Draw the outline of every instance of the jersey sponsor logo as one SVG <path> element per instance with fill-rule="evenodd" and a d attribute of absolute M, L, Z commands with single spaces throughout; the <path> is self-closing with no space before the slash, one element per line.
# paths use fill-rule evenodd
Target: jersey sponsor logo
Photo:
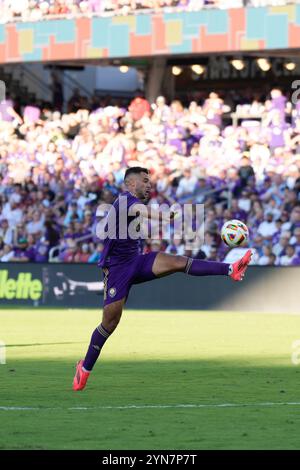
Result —
<path fill-rule="evenodd" d="M 27 300 L 29 299 L 34 300 L 38 300 L 42 297 L 43 287 L 42 282 L 38 279 L 32 279 L 32 274 L 28 273 L 20 272 L 17 279 L 9 278 L 9 274 L 8 270 L 0 270 L 0 299 L 5 299 L 10 300 L 14 299 L 21 300 Z"/>
<path fill-rule="evenodd" d="M 109 295 L 111 298 L 115 297 L 116 293 L 117 292 L 115 287 L 111 288 L 109 290 Z"/>

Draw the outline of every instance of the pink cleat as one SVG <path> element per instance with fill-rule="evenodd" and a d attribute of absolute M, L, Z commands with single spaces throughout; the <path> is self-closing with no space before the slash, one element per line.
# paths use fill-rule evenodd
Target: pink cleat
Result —
<path fill-rule="evenodd" d="M 244 277 L 245 273 L 246 270 L 250 262 L 252 257 L 252 253 L 249 249 L 244 256 L 241 259 L 230 265 L 230 277 L 235 281 L 242 281 Z"/>
<path fill-rule="evenodd" d="M 86 385 L 90 372 L 87 372 L 82 369 L 83 364 L 84 360 L 81 360 L 77 363 L 75 376 L 73 382 L 73 390 L 75 391 L 79 391 L 84 389 Z"/>

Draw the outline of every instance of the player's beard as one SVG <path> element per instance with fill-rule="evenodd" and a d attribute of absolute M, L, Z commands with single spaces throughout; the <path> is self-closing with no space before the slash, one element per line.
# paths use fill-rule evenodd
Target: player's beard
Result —
<path fill-rule="evenodd" d="M 151 192 L 147 193 L 144 194 L 142 199 L 141 200 L 145 203 L 143 204 L 147 204 L 149 202 L 150 198 L 150 193 Z"/>
<path fill-rule="evenodd" d="M 150 198 L 150 191 L 148 192 L 143 192 L 142 190 L 140 191 L 136 191 L 135 195 L 136 195 L 137 198 L 141 200 L 144 204 L 147 204 L 149 202 Z"/>

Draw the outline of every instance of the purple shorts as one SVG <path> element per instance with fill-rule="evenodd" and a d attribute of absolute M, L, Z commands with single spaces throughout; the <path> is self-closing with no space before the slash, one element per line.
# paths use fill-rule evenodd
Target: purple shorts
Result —
<path fill-rule="evenodd" d="M 157 254 L 157 252 L 152 252 L 148 254 L 139 255 L 135 258 L 127 263 L 123 263 L 113 266 L 109 266 L 103 267 L 104 279 L 104 306 L 122 299 L 128 297 L 131 286 L 137 284 L 149 281 L 157 278 L 152 271 L 152 267 Z"/>

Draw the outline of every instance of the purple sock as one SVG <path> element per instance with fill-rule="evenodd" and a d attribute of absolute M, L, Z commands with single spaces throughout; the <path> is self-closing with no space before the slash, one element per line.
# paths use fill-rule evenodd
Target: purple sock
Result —
<path fill-rule="evenodd" d="M 102 348 L 104 344 L 110 335 L 110 333 L 101 325 L 96 328 L 92 335 L 90 344 L 84 361 L 83 366 L 86 371 L 91 371 L 100 354 Z"/>
<path fill-rule="evenodd" d="M 211 261 L 197 260 L 199 259 L 188 258 L 187 264 L 185 270 L 186 273 L 190 275 L 197 276 L 220 275 L 229 275 L 229 270 L 230 264 L 218 262 Z"/>

